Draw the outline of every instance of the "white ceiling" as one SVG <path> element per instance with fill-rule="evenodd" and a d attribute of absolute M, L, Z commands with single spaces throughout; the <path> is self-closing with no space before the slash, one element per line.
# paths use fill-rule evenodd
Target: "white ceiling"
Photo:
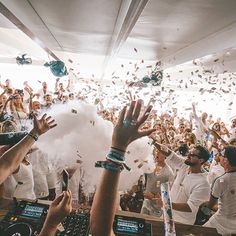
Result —
<path fill-rule="evenodd" d="M 236 0 L 106 0 L 5 0 L 0 2 L 11 11 L 41 42 L 61 59 L 65 61 L 69 66 L 79 70 L 83 76 L 90 76 L 94 73 L 96 77 L 103 77 L 106 71 L 113 71 L 116 66 L 121 67 L 117 63 L 122 61 L 143 60 L 148 63 L 153 63 L 158 60 L 162 61 L 164 67 L 171 67 L 198 58 L 203 58 L 202 63 L 210 67 L 216 57 L 223 61 L 228 70 L 235 71 L 236 65 L 236 16 L 235 12 L 236 6 Z M 26 36 L 0 14 L 0 61 L 14 59 L 16 53 L 27 53 L 38 60 L 47 60 L 47 56 L 38 45 Z M 70 58 L 74 63 L 67 63 Z M 204 59 L 208 55 L 214 55 Z"/>

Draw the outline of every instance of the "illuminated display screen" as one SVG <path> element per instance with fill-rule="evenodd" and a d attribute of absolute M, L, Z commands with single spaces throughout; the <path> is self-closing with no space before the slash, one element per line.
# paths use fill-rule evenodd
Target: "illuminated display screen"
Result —
<path fill-rule="evenodd" d="M 30 217 L 31 219 L 31 217 L 35 218 L 39 218 L 41 217 L 43 213 L 44 207 L 34 206 L 28 205 L 27 204 L 23 210 L 22 210 L 20 214 L 22 215 L 20 216 Z"/>
<path fill-rule="evenodd" d="M 138 233 L 139 229 L 138 224 L 138 222 L 129 220 L 118 219 L 117 226 L 117 231 L 120 232 L 134 233 Z"/>

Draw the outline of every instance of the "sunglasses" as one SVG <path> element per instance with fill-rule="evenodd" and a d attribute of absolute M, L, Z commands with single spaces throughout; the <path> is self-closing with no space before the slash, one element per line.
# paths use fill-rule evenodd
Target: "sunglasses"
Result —
<path fill-rule="evenodd" d="M 224 157 L 224 151 L 226 150 L 220 150 L 222 151 L 218 151 L 219 158 L 220 156 Z"/>

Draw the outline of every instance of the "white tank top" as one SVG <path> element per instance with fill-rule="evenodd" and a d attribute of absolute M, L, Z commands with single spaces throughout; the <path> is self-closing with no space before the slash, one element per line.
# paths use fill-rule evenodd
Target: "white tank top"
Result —
<path fill-rule="evenodd" d="M 17 183 L 17 184 L 16 188 L 14 192 L 14 197 L 19 198 L 30 199 L 35 200 L 36 198 L 34 191 L 34 182 L 33 177 L 32 166 L 31 164 L 27 165 L 21 163 L 20 166 L 18 173 L 14 174 L 13 175 Z"/>

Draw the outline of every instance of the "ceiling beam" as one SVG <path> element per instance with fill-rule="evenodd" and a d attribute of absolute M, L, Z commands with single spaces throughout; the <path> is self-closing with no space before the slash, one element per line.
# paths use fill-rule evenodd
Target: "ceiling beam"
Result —
<path fill-rule="evenodd" d="M 107 51 L 103 66 L 101 79 L 103 79 L 105 74 L 106 70 L 111 63 L 113 59 L 118 53 L 120 49 L 128 37 L 133 28 L 142 12 L 146 5 L 148 1 L 149 0 L 122 0 L 116 21 L 116 22 Z"/>
<path fill-rule="evenodd" d="M 162 58 L 161 59 L 164 65 L 164 68 L 166 68 L 181 64 L 195 59 L 201 58 L 208 55 L 214 54 L 219 52 L 223 52 L 224 50 L 232 48 L 236 48 L 236 21 L 223 29 L 212 34 L 192 44 L 185 47 L 166 57 Z"/>
<path fill-rule="evenodd" d="M 28 28 L 12 13 L 5 5 L 0 2 L 0 13 L 4 16 L 20 30 L 25 34 L 39 46 L 45 51 L 52 57 L 56 60 L 60 60 L 44 43 L 32 33 L 29 28 Z"/>

